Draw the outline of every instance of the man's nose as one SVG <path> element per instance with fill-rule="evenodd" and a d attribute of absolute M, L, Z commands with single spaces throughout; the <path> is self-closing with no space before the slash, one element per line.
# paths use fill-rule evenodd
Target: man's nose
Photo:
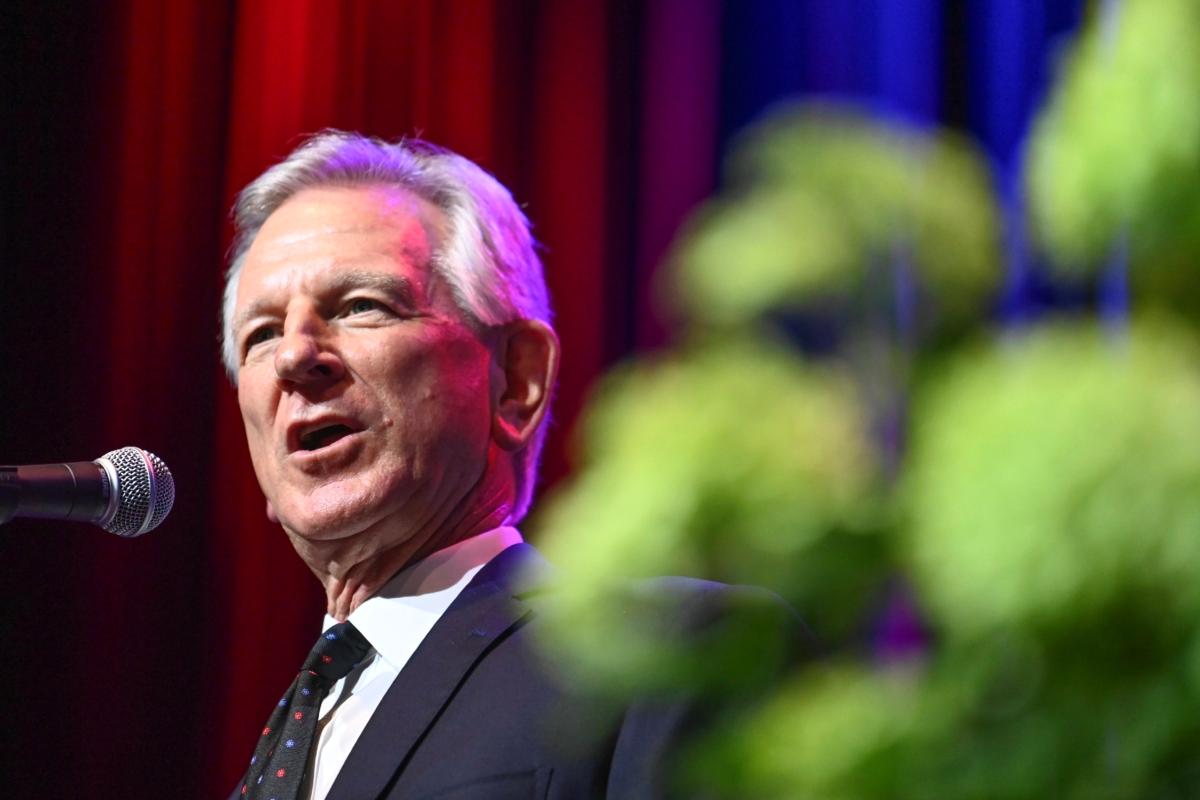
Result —
<path fill-rule="evenodd" d="M 340 356 L 329 341 L 328 325 L 316 315 L 310 314 L 298 319 L 289 320 L 275 353 L 275 368 L 279 379 L 294 384 L 308 384 L 335 381 L 341 378 L 344 373 L 344 366 Z"/>

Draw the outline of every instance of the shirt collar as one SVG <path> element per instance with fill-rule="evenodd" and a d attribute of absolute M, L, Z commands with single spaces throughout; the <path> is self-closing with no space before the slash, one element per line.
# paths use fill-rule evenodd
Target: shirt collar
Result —
<path fill-rule="evenodd" d="M 383 658 L 399 668 L 405 664 L 428 631 L 480 569 L 506 548 L 524 541 L 518 530 L 509 526 L 503 526 L 453 544 L 400 571 L 378 591 L 350 614 L 349 619 Z M 326 614 L 324 624 L 326 630 L 338 621 Z"/>

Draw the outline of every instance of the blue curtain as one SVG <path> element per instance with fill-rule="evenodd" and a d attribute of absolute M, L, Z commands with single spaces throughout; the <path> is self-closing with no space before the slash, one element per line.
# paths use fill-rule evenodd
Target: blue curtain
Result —
<path fill-rule="evenodd" d="M 723 9 L 719 147 L 723 153 L 736 133 L 774 104 L 795 97 L 826 97 L 857 102 L 882 117 L 957 129 L 975 139 L 989 160 L 1004 216 L 1006 287 L 997 310 L 1001 321 L 1018 322 L 1045 309 L 1084 302 L 1079 290 L 1046 282 L 1032 261 L 1025 225 L 1021 176 L 1024 138 L 1052 79 L 1057 53 L 1084 20 L 1085 0 L 747 0 L 727 0 Z M 1121 306 L 1120 270 L 1103 303 L 1109 308 Z"/>

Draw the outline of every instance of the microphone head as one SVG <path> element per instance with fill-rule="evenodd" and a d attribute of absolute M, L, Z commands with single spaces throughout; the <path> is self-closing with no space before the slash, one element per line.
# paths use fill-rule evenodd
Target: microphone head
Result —
<path fill-rule="evenodd" d="M 122 447 L 108 453 L 95 461 L 106 472 L 111 483 L 109 508 L 98 524 L 105 530 L 124 537 L 135 537 L 154 529 L 163 521 L 172 508 L 175 496 L 174 482 L 170 470 L 158 456 L 136 447 Z"/>

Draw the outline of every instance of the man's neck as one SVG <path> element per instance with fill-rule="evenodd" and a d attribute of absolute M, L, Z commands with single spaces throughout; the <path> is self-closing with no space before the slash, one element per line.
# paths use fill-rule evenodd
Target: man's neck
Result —
<path fill-rule="evenodd" d="M 391 578 L 403 569 L 446 547 L 511 522 L 513 492 L 510 483 L 486 477 L 493 472 L 489 470 L 462 502 L 453 505 L 445 515 L 417 526 L 406 536 L 383 536 L 377 531 L 332 541 L 314 541 L 287 531 L 294 547 L 325 588 L 328 614 L 343 622 L 352 611 L 373 595 Z M 394 545 L 381 550 L 370 550 L 370 542 L 395 541 Z M 381 520 L 378 525 L 405 524 L 409 521 Z"/>
<path fill-rule="evenodd" d="M 342 570 L 337 563 L 330 564 L 331 570 L 322 574 L 314 570 L 325 587 L 327 600 L 327 614 L 342 622 L 360 605 L 372 596 L 398 572 L 421 561 L 432 553 L 505 524 L 508 519 L 506 514 L 487 518 L 451 536 L 429 536 L 416 548 L 408 547 L 412 542 L 405 542 L 366 560 L 352 564 Z"/>

